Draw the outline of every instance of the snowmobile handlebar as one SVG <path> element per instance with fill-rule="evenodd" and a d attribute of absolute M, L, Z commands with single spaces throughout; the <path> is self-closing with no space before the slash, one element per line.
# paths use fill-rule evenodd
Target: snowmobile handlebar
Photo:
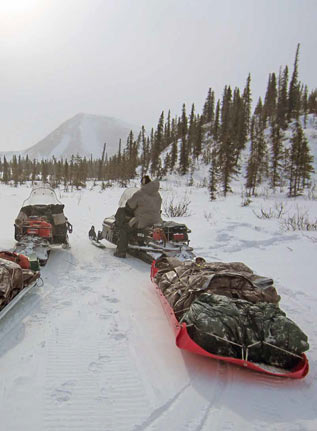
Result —
<path fill-rule="evenodd" d="M 72 224 L 67 221 L 66 224 L 67 230 L 70 234 L 71 233 L 73 232 L 73 228 Z"/>

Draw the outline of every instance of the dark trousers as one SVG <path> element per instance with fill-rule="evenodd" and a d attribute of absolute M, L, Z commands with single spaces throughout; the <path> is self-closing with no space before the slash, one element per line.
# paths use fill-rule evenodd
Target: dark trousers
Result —
<path fill-rule="evenodd" d="M 117 244 L 117 251 L 121 253 L 126 253 L 127 251 L 129 239 L 130 239 L 134 232 L 134 229 L 130 227 L 128 223 L 131 218 L 127 213 L 125 206 L 117 209 L 117 211 L 115 215 L 115 224 L 119 231 L 118 239 Z"/>

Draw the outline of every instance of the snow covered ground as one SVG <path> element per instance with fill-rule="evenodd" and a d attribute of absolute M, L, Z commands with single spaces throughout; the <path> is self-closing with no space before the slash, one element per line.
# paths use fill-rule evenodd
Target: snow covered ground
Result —
<path fill-rule="evenodd" d="M 306 213 L 311 222 L 317 218 L 317 200 L 306 198 L 287 200 L 283 194 L 271 195 L 265 190 L 247 206 L 243 206 L 239 189 L 232 195 L 210 203 L 206 188 L 185 187 L 181 182 L 161 182 L 161 192 L 165 202 L 174 194 L 176 200 L 188 195 L 190 216 L 176 220 L 185 222 L 192 230 L 191 243 L 196 253 L 210 261 L 242 261 L 260 275 L 273 278 L 281 298 L 280 306 L 302 329 L 309 336 L 310 348 L 307 354 L 311 372 L 302 380 L 294 381 L 266 376 L 177 350 L 173 333 L 150 281 L 148 265 L 134 258 L 118 259 L 113 256 L 113 245 L 109 244 L 104 251 L 89 244 L 87 233 L 92 223 L 98 230 L 104 217 L 115 212 L 122 190 L 114 187 L 101 192 L 100 186 L 72 192 L 58 191 L 57 196 L 65 205 L 65 212 L 75 229 L 70 237 L 71 249 L 52 251 L 47 266 L 42 269 L 43 287 L 34 288 L 0 321 L 0 431 L 51 431 L 55 430 L 110 431 L 147 431 L 162 430 L 183 431 L 238 430 L 315 431 L 317 427 L 317 287 L 316 278 L 317 232 L 286 231 L 281 228 L 282 218 L 257 218 L 263 213 L 276 215 L 283 208 L 285 219 L 297 213 Z M 30 186 L 11 187 L 0 185 L 1 220 L 0 229 L 0 249 L 11 249 L 14 245 L 13 223 L 22 203 L 29 196 Z"/>

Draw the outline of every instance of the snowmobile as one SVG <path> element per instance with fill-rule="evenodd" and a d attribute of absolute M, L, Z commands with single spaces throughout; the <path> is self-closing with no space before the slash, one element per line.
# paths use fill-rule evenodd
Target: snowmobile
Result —
<path fill-rule="evenodd" d="M 162 255 L 175 256 L 182 260 L 194 258 L 193 249 L 189 245 L 189 238 L 188 234 L 191 232 L 185 224 L 179 223 L 172 221 L 164 221 L 160 224 L 155 225 L 142 229 L 136 229 L 129 242 L 128 249 L 128 253 L 150 264 Z M 119 230 L 116 224 L 114 215 L 104 219 L 102 225 L 102 230 L 97 233 L 93 225 L 88 234 L 89 238 L 94 245 L 101 248 L 105 248 L 105 245 L 100 241 L 104 239 L 116 245 L 118 240 Z M 127 201 L 139 188 L 128 188 L 122 195 L 119 201 L 119 207 L 124 207 Z"/>
<path fill-rule="evenodd" d="M 63 212 L 64 206 L 57 198 L 53 189 L 46 185 L 33 187 L 29 197 L 23 202 L 22 207 L 15 221 L 15 238 L 17 242 L 15 247 L 15 251 L 28 256 L 31 261 L 38 259 L 40 265 L 45 265 L 48 259 L 51 248 L 69 248 L 68 233 L 72 233 L 72 226 L 68 221 Z"/>

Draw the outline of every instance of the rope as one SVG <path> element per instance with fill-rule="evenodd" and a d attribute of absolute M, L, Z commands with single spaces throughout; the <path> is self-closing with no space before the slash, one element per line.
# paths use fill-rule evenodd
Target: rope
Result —
<path fill-rule="evenodd" d="M 44 286 L 44 279 L 43 281 L 42 277 L 39 277 L 36 281 L 35 285 L 36 287 L 40 287 Z M 39 284 L 39 280 L 41 283 L 42 284 Z"/>
<path fill-rule="evenodd" d="M 241 348 L 241 359 L 247 361 L 248 359 L 249 349 L 259 344 L 265 344 L 278 350 L 282 351 L 287 354 L 294 356 L 300 359 L 302 358 L 301 356 L 292 352 L 288 351 L 287 350 L 276 346 L 270 343 L 263 341 L 259 341 L 254 343 L 247 346 L 242 345 L 214 334 L 213 333 L 204 331 L 199 328 L 194 324 L 185 325 L 188 327 L 194 327 L 202 333 L 208 335 L 225 342 L 232 344 Z M 245 355 L 244 352 L 244 348 L 245 350 Z"/>
<path fill-rule="evenodd" d="M 263 340 L 263 344 L 265 344 L 269 346 L 277 349 L 283 351 L 283 352 L 299 358 L 301 359 L 302 357 L 299 355 L 288 351 L 284 349 L 271 344 L 264 341 Z"/>
<path fill-rule="evenodd" d="M 204 331 L 199 328 L 193 323 L 194 324 L 186 325 L 188 327 L 194 326 L 196 329 L 205 334 L 215 337 L 215 338 L 226 342 L 237 346 L 241 348 L 243 352 L 243 350 L 244 346 L 235 342 L 232 341 L 219 336 L 210 332 L 208 332 Z"/>

